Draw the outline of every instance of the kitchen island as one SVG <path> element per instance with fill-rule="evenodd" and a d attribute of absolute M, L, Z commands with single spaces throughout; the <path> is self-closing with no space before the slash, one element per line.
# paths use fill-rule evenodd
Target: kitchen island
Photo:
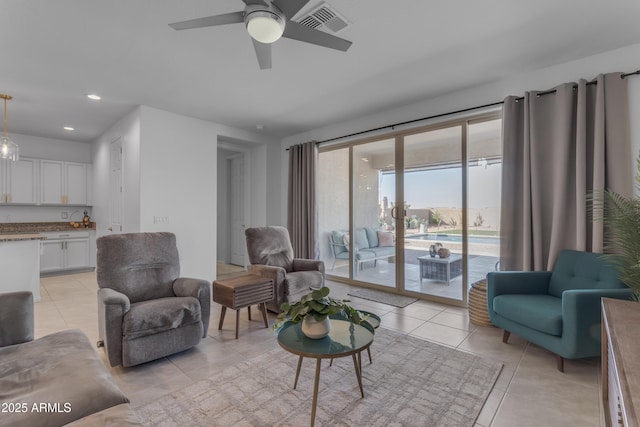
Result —
<path fill-rule="evenodd" d="M 47 238 L 43 235 L 38 233 L 24 233 L 22 234 L 0 234 L 0 293 L 16 291 L 31 291 L 34 297 L 34 301 L 40 301 L 40 255 L 41 241 Z"/>

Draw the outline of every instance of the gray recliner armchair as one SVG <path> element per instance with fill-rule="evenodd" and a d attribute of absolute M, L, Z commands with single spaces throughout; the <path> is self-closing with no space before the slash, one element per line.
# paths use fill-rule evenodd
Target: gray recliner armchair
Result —
<path fill-rule="evenodd" d="M 274 299 L 267 303 L 267 309 L 276 313 L 281 313 L 280 305 L 284 302 L 296 302 L 311 289 L 320 289 L 324 284 L 325 270 L 324 261 L 295 258 L 288 231 L 285 227 L 275 226 L 263 227 L 247 228 L 245 232 L 247 248 L 250 262 L 248 269 L 251 273 L 272 279 L 274 283 Z"/>
<path fill-rule="evenodd" d="M 198 344 L 207 334 L 210 314 L 211 294 L 211 284 L 204 280 L 178 277 L 180 273 L 179 260 L 175 234 L 166 232 L 152 233 L 130 233 L 104 236 L 97 239 L 97 278 L 98 286 L 99 346 L 103 344 L 110 366 L 133 366 L 186 350 Z"/>

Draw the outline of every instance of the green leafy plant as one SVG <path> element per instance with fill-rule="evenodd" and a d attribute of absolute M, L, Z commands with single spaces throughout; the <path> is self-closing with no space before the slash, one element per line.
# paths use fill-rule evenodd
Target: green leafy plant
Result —
<path fill-rule="evenodd" d="M 281 304 L 282 312 L 277 316 L 274 328 L 276 331 L 287 321 L 298 323 L 303 320 L 306 316 L 313 316 L 316 321 L 322 321 L 328 316 L 340 314 L 353 323 L 358 324 L 367 319 L 365 315 L 347 304 L 348 300 L 335 299 L 329 296 L 330 290 L 327 286 L 321 288 L 303 296 L 298 302 L 291 304 L 285 302 Z"/>
<path fill-rule="evenodd" d="M 444 219 L 442 214 L 437 210 L 432 210 L 431 213 L 431 223 L 438 226 L 442 223 Z"/>
<path fill-rule="evenodd" d="M 617 267 L 620 280 L 632 289 L 635 301 L 640 301 L 640 198 L 636 197 L 627 198 L 615 192 L 607 190 L 602 193 L 594 193 L 592 198 L 594 214 L 594 220 L 599 220 L 601 214 L 606 228 L 605 235 L 605 247 L 608 259 Z M 635 180 L 636 189 L 640 194 L 640 156 L 636 161 L 637 169 Z"/>

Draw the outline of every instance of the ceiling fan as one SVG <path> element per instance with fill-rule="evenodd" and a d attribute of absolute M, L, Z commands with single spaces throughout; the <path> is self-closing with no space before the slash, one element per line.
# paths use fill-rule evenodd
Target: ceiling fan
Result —
<path fill-rule="evenodd" d="M 245 9 L 241 11 L 183 21 L 169 24 L 170 27 L 176 30 L 182 30 L 244 22 L 248 32 L 251 36 L 258 61 L 261 69 L 268 69 L 272 68 L 271 49 L 272 43 L 283 37 L 313 44 L 346 52 L 353 43 L 344 39 L 332 35 L 300 24 L 291 20 L 310 0 L 242 0 L 246 4 Z"/>

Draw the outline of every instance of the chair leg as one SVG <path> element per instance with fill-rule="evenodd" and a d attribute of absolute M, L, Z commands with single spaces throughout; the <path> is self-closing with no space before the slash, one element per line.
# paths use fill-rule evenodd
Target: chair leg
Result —
<path fill-rule="evenodd" d="M 505 330 L 504 329 L 503 336 L 503 340 L 502 338 L 503 343 L 507 343 L 511 333 L 509 331 Z"/>
<path fill-rule="evenodd" d="M 251 306 L 249 306 L 247 307 L 248 311 L 248 319 L 249 321 L 253 320 L 251 318 Z"/>
<path fill-rule="evenodd" d="M 238 309 L 236 311 L 236 326 L 235 335 L 235 339 L 239 339 L 238 338 L 239 323 L 240 311 L 242 310 Z"/>
<path fill-rule="evenodd" d="M 263 319 L 265 325 L 265 329 L 269 327 L 267 319 L 266 307 L 266 303 L 262 303 L 259 305 L 259 309 L 260 309 L 262 313 Z"/>
<path fill-rule="evenodd" d="M 563 357 L 559 355 L 554 355 L 556 356 L 556 360 L 557 368 L 559 371 L 564 373 L 564 359 Z"/>
<path fill-rule="evenodd" d="M 226 312 L 226 306 L 222 306 L 222 309 L 219 322 L 219 328 L 217 329 L 221 330 L 223 325 L 224 319 Z"/>

